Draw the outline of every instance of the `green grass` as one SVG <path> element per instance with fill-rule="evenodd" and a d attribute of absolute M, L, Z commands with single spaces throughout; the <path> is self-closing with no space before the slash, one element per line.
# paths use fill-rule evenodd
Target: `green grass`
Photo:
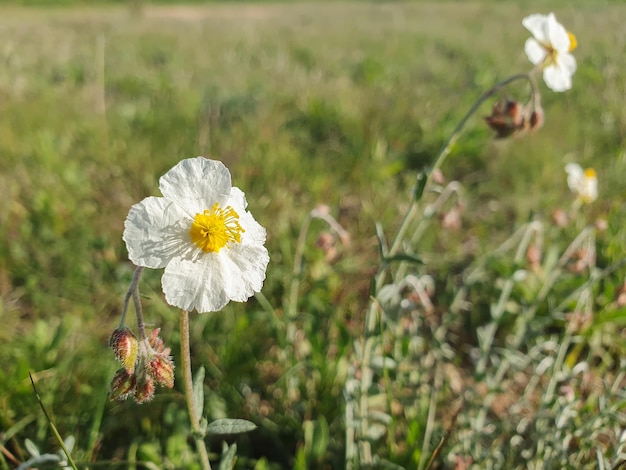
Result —
<path fill-rule="evenodd" d="M 469 2 L 274 4 L 220 4 L 192 7 L 145 7 L 140 17 L 123 8 L 0 9 L 0 341 L 0 445 L 0 469 L 28 459 L 24 442 L 28 437 L 45 453 L 58 450 L 32 392 L 27 372 L 32 370 L 43 400 L 63 436 L 76 436 L 75 459 L 82 462 L 150 461 L 162 468 L 195 468 L 182 389 L 160 390 L 150 404 L 110 403 L 106 393 L 117 364 L 107 345 L 133 272 L 120 236 L 129 206 L 158 191 L 158 178 L 181 159 L 203 154 L 223 161 L 232 171 L 234 184 L 245 190 L 252 213 L 268 230 L 269 267 L 263 293 L 272 309 L 258 301 L 228 306 L 223 312 L 192 317 L 193 366 L 206 366 L 207 418 L 246 418 L 260 425 L 254 433 L 238 438 L 239 468 L 345 468 L 346 391 L 369 300 L 371 278 L 380 263 L 375 225 L 379 223 L 391 239 L 409 202 L 416 171 L 432 162 L 441 145 L 480 93 L 502 78 L 530 69 L 522 49 L 527 35 L 520 20 L 529 13 L 551 11 L 550 2 Z M 595 468 L 597 451 L 616 462 L 620 430 L 625 423 L 621 380 L 624 312 L 616 303 L 626 272 L 623 266 L 595 281 L 565 270 L 545 299 L 535 300 L 556 259 L 588 223 L 606 219 L 609 228 L 596 235 L 596 265 L 602 271 L 624 258 L 626 139 L 624 6 L 566 2 L 554 13 L 579 38 L 573 90 L 557 95 L 540 83 L 547 122 L 539 132 L 519 139 L 495 142 L 480 117 L 489 114 L 489 104 L 473 119 L 442 169 L 448 180 L 458 179 L 464 187 L 461 231 L 443 230 L 436 218 L 415 249 L 426 264 L 413 272 L 433 277 L 435 311 L 407 320 L 407 308 L 390 299 L 376 339 L 400 367 L 374 374 L 372 407 L 391 416 L 381 439 L 373 441 L 375 455 L 409 469 L 417 466 L 436 389 L 436 423 L 427 454 L 447 435 L 434 468 L 452 468 L 455 456 L 472 458 L 478 467 L 520 468 L 543 459 L 562 467 L 557 450 L 565 438 L 555 431 L 556 416 L 571 416 L 571 468 Z M 503 283 L 524 264 L 494 250 L 533 217 L 542 222 L 543 271 L 515 285 L 494 339 L 493 366 L 508 353 L 518 358 L 498 384 L 475 372 L 479 328 L 491 324 L 490 309 L 500 298 Z M 288 300 L 298 233 L 309 211 L 325 203 L 352 237 L 331 263 L 314 243 L 326 226 L 314 219 L 307 241 L 295 324 L 298 341 L 291 345 L 284 336 L 289 320 Z M 572 204 L 563 169 L 570 160 L 598 170 L 601 197 L 565 229 L 550 224 L 552 211 Z M 157 328 L 176 357 L 179 344 L 177 312 L 165 304 L 160 289 L 160 272 L 146 272 L 142 282 L 147 322 Z M 589 289 L 594 318 L 588 329 L 569 335 L 565 313 L 575 308 L 576 291 Z M 555 361 L 561 344 L 567 344 L 557 391 L 574 388 L 576 414 L 561 395 L 549 396 L 550 371 L 536 372 L 539 364 Z M 517 314 L 537 304 L 522 346 L 508 351 L 509 337 L 518 331 Z M 456 418 L 449 404 L 461 397 L 465 400 Z M 486 410 L 479 405 L 488 395 L 498 403 Z M 567 375 L 584 362 L 588 375 Z M 482 411 L 489 425 L 473 430 Z M 454 308 L 462 290 L 468 308 Z M 514 395 L 517 408 L 503 398 Z"/>

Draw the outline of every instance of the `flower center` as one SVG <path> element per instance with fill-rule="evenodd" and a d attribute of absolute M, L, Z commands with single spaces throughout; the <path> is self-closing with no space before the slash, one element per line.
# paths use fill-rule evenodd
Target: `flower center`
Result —
<path fill-rule="evenodd" d="M 574 34 L 568 31 L 567 33 L 570 41 L 569 50 L 569 52 L 572 52 L 577 46 L 577 40 Z"/>
<path fill-rule="evenodd" d="M 192 242 L 205 252 L 218 252 L 230 243 L 235 242 L 239 243 L 241 240 L 241 233 L 246 232 L 239 223 L 239 216 L 235 210 L 229 206 L 222 208 L 216 202 L 212 208 L 196 214 L 189 232 Z"/>
<path fill-rule="evenodd" d="M 592 168 L 587 168 L 584 172 L 586 178 L 589 179 L 593 179 L 597 178 L 597 176 L 596 171 Z"/>

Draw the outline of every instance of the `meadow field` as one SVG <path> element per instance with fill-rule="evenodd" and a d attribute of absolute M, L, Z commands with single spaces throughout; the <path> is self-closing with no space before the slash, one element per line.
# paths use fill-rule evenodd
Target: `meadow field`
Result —
<path fill-rule="evenodd" d="M 26 7 L 0 5 L 0 455 L 0 469 L 43 468 L 44 459 L 65 460 L 31 384 L 30 372 L 41 400 L 79 468 L 200 469 L 181 385 L 179 312 L 167 304 L 161 290 L 161 270 L 146 270 L 140 284 L 147 328 L 158 328 L 177 365 L 174 388 L 159 388 L 150 402 L 111 401 L 109 385 L 119 365 L 109 345 L 134 270 L 121 237 L 129 208 L 147 196 L 159 196 L 159 178 L 182 159 L 202 155 L 222 161 L 232 172 L 233 184 L 245 192 L 251 213 L 266 230 L 270 260 L 262 292 L 245 303 L 231 303 L 218 313 L 191 314 L 191 358 L 194 371 L 202 370 L 205 419 L 239 418 L 257 425 L 250 433 L 206 436 L 214 468 L 231 468 L 221 449 L 237 453 L 237 469 L 457 469 L 624 468 L 626 457 L 626 340 L 626 66 L 626 6 L 620 2 L 472 1 L 435 2 L 216 3 L 205 5 Z M 551 11 L 578 38 L 572 89 L 556 94 L 537 77 L 545 119 L 542 128 L 498 140 L 484 121 L 499 98 L 527 99 L 528 85 L 520 80 L 492 95 L 468 121 L 437 174 L 431 174 L 422 195 L 417 189 L 452 132 L 481 94 L 499 81 L 532 68 L 524 52 L 524 16 Z M 597 172 L 598 198 L 584 203 L 569 189 L 564 165 L 574 162 Z"/>

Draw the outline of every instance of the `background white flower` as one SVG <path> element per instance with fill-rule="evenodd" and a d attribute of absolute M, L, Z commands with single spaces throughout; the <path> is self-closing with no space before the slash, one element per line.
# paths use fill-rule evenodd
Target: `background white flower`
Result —
<path fill-rule="evenodd" d="M 247 203 L 244 193 L 236 187 L 231 187 L 231 174 L 221 162 L 199 157 L 181 161 L 160 178 L 159 186 L 163 197 L 148 197 L 132 207 L 125 222 L 124 237 L 130 260 L 136 265 L 151 268 L 165 268 L 162 284 L 167 303 L 191 312 L 195 308 L 199 313 L 221 310 L 230 300 L 245 301 L 262 288 L 269 256 L 264 244 L 266 237 L 265 229 L 246 211 Z"/>
<path fill-rule="evenodd" d="M 588 168 L 583 170 L 581 166 L 575 163 L 569 163 L 565 166 L 565 170 L 568 176 L 567 179 L 567 183 L 571 191 L 575 193 L 580 200 L 585 203 L 590 203 L 596 200 L 598 195 L 598 184 L 596 171 L 592 168 Z"/>
<path fill-rule="evenodd" d="M 543 69 L 543 77 L 546 85 L 554 91 L 561 92 L 570 89 L 572 85 L 571 77 L 575 73 L 577 65 L 574 57 L 570 53 L 577 45 L 575 36 L 567 31 L 556 19 L 554 13 L 546 15 L 534 14 L 523 19 L 522 23 L 524 27 L 530 31 L 533 37 L 528 39 L 525 44 L 525 52 L 530 61 Z"/>

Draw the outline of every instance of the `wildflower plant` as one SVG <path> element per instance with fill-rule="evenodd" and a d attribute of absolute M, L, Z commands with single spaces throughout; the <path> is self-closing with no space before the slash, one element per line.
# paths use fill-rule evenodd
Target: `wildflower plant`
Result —
<path fill-rule="evenodd" d="M 596 169 L 590 168 L 584 169 L 576 163 L 568 163 L 565 167 L 565 171 L 567 174 L 567 184 L 570 189 L 576 196 L 576 202 L 588 204 L 594 202 L 598 196 L 598 183 Z"/>
<path fill-rule="evenodd" d="M 576 466 L 567 449 L 584 435 L 597 436 L 602 426 L 608 426 L 610 444 L 599 444 L 600 436 L 588 446 L 618 449 L 619 428 L 626 418 L 618 412 L 619 405 L 605 405 L 595 409 L 599 416 L 582 424 L 581 397 L 573 398 L 567 391 L 583 383 L 588 364 L 579 357 L 583 336 L 595 307 L 593 295 L 601 280 L 612 276 L 624 262 L 619 261 L 601 270 L 596 264 L 596 227 L 588 224 L 564 250 L 547 245 L 562 234 L 563 226 L 548 224 L 536 218 L 521 228 L 494 252 L 475 261 L 463 271 L 461 284 L 446 305 L 441 303 L 441 284 L 450 284 L 449 278 L 436 283 L 418 250 L 419 242 L 441 213 L 441 231 L 461 227 L 458 210 L 452 225 L 444 202 L 454 193 L 462 197 L 459 182 L 442 183 L 439 170 L 466 124 L 486 100 L 518 80 L 528 83 L 528 97 L 522 103 L 509 95 L 497 101 L 485 121 L 499 139 L 517 137 L 540 128 L 546 121 L 535 76 L 540 72 L 546 85 L 555 93 L 570 90 L 577 63 L 572 53 L 578 42 L 551 14 L 530 14 L 521 23 L 532 34 L 523 47 L 534 68 L 501 81 L 483 93 L 458 124 L 437 155 L 432 166 L 418 175 L 412 200 L 400 226 L 390 244 L 379 229 L 381 267 L 373 279 L 362 339 L 355 344 L 355 359 L 345 382 L 346 460 L 348 468 L 385 466 L 385 455 L 375 452 L 383 446 L 389 452 L 407 452 L 407 462 L 413 468 L 431 468 L 436 460 L 452 468 L 467 468 L 476 463 L 482 468 L 514 468 L 518 451 L 532 468 Z M 488 301 L 486 317 L 476 328 L 477 347 L 469 352 L 465 364 L 471 364 L 471 373 L 459 368 L 454 336 L 469 334 L 458 327 L 460 320 Z M 596 171 L 569 164 L 566 168 L 569 188 L 576 194 L 577 203 L 591 203 L 598 197 Z M 524 447 L 525 437 L 535 429 L 546 435 L 556 421 L 557 435 L 532 448 Z M 613 403 L 625 403 L 618 390 L 624 376 L 620 374 L 606 379 Z M 545 326 L 547 320 L 566 329 L 560 345 Z M 507 390 L 515 390 L 521 401 L 508 400 Z M 611 462 L 597 455 L 597 465 L 606 466 Z M 579 454 L 594 460 L 593 449 Z M 403 415 L 409 423 L 405 429 L 398 425 Z M 494 415 L 508 422 L 494 423 Z M 386 438 L 386 446 L 375 445 Z M 436 201 L 427 202 L 432 193 Z M 516 418 L 508 425 L 510 415 Z"/>
<path fill-rule="evenodd" d="M 232 300 L 242 302 L 261 290 L 270 256 L 265 247 L 265 230 L 246 209 L 247 203 L 243 191 L 231 185 L 231 174 L 221 162 L 201 157 L 182 160 L 162 177 L 159 184 L 163 197 L 148 197 L 131 208 L 127 217 L 123 236 L 131 260 L 137 268 L 124 302 L 120 325 L 111 335 L 110 344 L 122 366 L 111 381 L 111 399 L 123 400 L 131 397 L 139 404 L 152 399 L 157 385 L 169 388 L 174 387 L 174 364 L 170 352 L 159 335 L 159 329 L 146 333 L 139 290 L 139 279 L 144 268 L 165 268 L 162 285 L 166 300 L 170 305 L 180 308 L 181 354 L 185 394 L 194 436 L 203 468 L 211 468 L 204 438 L 212 429 L 221 434 L 244 432 L 254 428 L 254 424 L 237 420 L 225 420 L 208 425 L 203 416 L 202 373 L 196 376 L 196 384 L 192 379 L 189 337 L 189 312 L 203 313 L 219 311 Z M 137 337 L 126 325 L 126 314 L 131 297 L 137 314 Z"/>

